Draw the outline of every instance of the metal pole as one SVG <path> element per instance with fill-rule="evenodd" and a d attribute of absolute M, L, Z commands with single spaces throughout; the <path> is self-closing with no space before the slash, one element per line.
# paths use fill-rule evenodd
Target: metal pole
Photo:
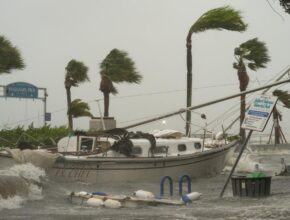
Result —
<path fill-rule="evenodd" d="M 205 126 L 203 138 L 202 153 L 204 150 L 205 141 L 207 129 L 207 122 L 205 122 Z"/>
<path fill-rule="evenodd" d="M 102 124 L 103 130 L 106 130 L 105 125 L 102 114 L 101 108 L 99 103 L 100 99 L 95 100 L 97 101 L 99 111 Z"/>
<path fill-rule="evenodd" d="M 137 123 L 124 127 L 124 129 L 126 129 L 138 126 L 149 123 L 155 121 L 159 120 L 173 116 L 183 113 L 189 110 L 193 110 L 207 106 L 218 103 L 219 102 L 225 101 L 230 99 L 235 98 L 244 94 L 246 94 L 254 92 L 265 89 L 271 87 L 276 86 L 281 84 L 290 82 L 290 79 L 274 83 L 264 86 L 249 90 L 242 92 L 229 96 L 212 101 L 208 102 L 198 105 L 177 111 L 161 116 L 157 117 Z"/>
<path fill-rule="evenodd" d="M 46 110 L 47 106 L 46 103 L 46 99 L 47 95 L 46 88 L 44 88 L 44 99 L 43 97 L 44 105 L 44 126 L 46 126 Z"/>
<path fill-rule="evenodd" d="M 243 145 L 238 156 L 232 169 L 230 173 L 222 190 L 219 197 L 222 198 L 225 190 L 232 175 L 241 157 L 243 152 L 246 147 L 249 140 L 252 134 L 253 130 L 250 130 L 250 131 L 244 143 L 243 144 Z"/>

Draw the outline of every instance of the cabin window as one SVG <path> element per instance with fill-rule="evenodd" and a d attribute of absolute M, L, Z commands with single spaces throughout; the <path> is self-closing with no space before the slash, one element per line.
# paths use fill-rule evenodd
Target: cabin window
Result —
<path fill-rule="evenodd" d="M 178 147 L 178 151 L 183 152 L 181 151 L 186 151 L 186 149 L 187 149 L 185 144 L 179 144 Z"/>
<path fill-rule="evenodd" d="M 139 146 L 134 146 L 132 149 L 132 154 L 137 155 L 141 155 L 142 153 L 142 148 Z"/>
<path fill-rule="evenodd" d="M 154 153 L 157 154 L 167 153 L 167 151 L 168 147 L 166 146 L 158 146 L 154 149 Z"/>
<path fill-rule="evenodd" d="M 201 143 L 199 142 L 198 142 L 194 143 L 195 150 L 196 149 L 201 149 Z"/>
<path fill-rule="evenodd" d="M 80 150 L 83 151 L 92 151 L 93 145 L 93 139 L 91 138 L 81 138 Z"/>

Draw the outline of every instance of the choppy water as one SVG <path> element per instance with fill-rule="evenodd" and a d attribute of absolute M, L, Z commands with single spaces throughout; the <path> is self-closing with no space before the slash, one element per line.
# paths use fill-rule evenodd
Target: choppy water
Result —
<path fill-rule="evenodd" d="M 92 185 L 79 182 L 71 183 L 60 183 L 54 182 L 45 177 L 44 171 L 29 164 L 3 169 L 0 173 L 0 189 L 7 185 L 14 189 L 10 192 L 13 196 L 0 199 L 0 219 L 42 219 L 46 220 L 53 219 L 98 219 L 102 220 L 117 219 L 135 220 L 148 219 L 165 220 L 172 219 L 199 219 L 203 220 L 216 219 L 238 220 L 249 219 L 257 220 L 272 219 L 290 219 L 290 177 L 273 176 L 271 188 L 271 196 L 264 198 L 241 198 L 232 196 L 231 184 L 229 184 L 223 198 L 218 198 L 227 177 L 228 172 L 231 168 L 230 164 L 226 168 L 224 173 L 211 178 L 202 178 L 194 179 L 192 183 L 192 191 L 202 192 L 202 198 L 186 206 L 144 206 L 136 208 L 123 208 L 119 209 L 97 208 L 89 207 L 77 201 L 71 202 L 66 195 L 73 191 L 85 191 L 89 192 L 100 191 L 112 194 L 122 194 L 131 195 L 133 191 L 140 189 L 150 191 L 158 195 L 159 193 L 159 183 L 125 184 L 111 183 L 99 185 Z M 281 158 L 290 163 L 290 149 L 279 153 L 275 152 L 250 152 L 245 154 L 242 158 L 237 170 L 241 172 L 253 172 L 256 164 L 259 164 L 259 168 L 268 173 L 273 175 L 281 170 Z M 178 199 L 178 184 L 174 183 L 174 198 Z M 37 183 L 41 181 L 42 187 Z"/>

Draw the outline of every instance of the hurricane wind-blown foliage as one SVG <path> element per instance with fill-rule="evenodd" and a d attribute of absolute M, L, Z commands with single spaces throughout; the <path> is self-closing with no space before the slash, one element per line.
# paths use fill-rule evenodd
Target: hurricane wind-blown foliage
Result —
<path fill-rule="evenodd" d="M 268 50 L 265 43 L 258 40 L 258 38 L 254 38 L 243 43 L 238 47 L 234 49 L 234 54 L 237 62 L 234 63 L 233 66 L 237 71 L 239 82 L 240 91 L 242 92 L 246 90 L 248 86 L 249 82 L 249 78 L 246 67 L 256 72 L 260 68 L 265 68 L 267 63 L 270 61 L 270 57 L 268 53 Z M 243 121 L 245 116 L 246 106 L 246 94 L 240 96 L 240 126 Z M 244 141 L 245 139 L 245 130 L 240 127 L 240 132 L 241 140 Z"/>
<path fill-rule="evenodd" d="M 109 117 L 109 97 L 110 93 L 117 94 L 118 92 L 116 88 L 113 83 L 122 83 L 122 82 L 139 84 L 142 80 L 142 76 L 136 70 L 135 64 L 133 60 L 128 56 L 127 52 L 116 49 L 113 49 L 100 64 L 100 76 L 101 74 L 100 90 L 104 96 L 104 117 Z"/>
<path fill-rule="evenodd" d="M 3 36 L 0 36 L 0 74 L 6 73 L 10 73 L 12 69 L 23 69 L 25 66 L 24 62 L 22 58 L 19 49 L 14 46 L 13 46 L 11 42 Z"/>
<path fill-rule="evenodd" d="M 187 107 L 191 107 L 192 93 L 192 56 L 191 47 L 192 49 L 191 38 L 192 34 L 202 32 L 208 30 L 225 30 L 242 32 L 246 30 L 247 26 L 243 21 L 240 11 L 235 10 L 229 6 L 217 8 L 208 11 L 201 16 L 190 28 L 186 39 L 187 55 Z M 189 130 L 191 122 L 191 112 L 187 110 L 186 115 L 186 135 L 189 135 Z"/>

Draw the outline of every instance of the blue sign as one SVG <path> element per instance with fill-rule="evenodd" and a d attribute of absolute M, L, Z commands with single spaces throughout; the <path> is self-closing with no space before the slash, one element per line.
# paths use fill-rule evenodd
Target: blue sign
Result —
<path fill-rule="evenodd" d="M 6 86 L 5 93 L 4 95 L 7 97 L 11 97 L 28 98 L 38 98 L 38 88 L 35 86 L 31 84 L 23 82 L 15 82 L 17 83 L 12 83 Z"/>
<path fill-rule="evenodd" d="M 269 113 L 268 112 L 264 112 L 252 110 L 249 110 L 248 113 L 248 115 L 256 116 L 261 117 L 265 117 L 266 119 L 269 115 Z"/>

